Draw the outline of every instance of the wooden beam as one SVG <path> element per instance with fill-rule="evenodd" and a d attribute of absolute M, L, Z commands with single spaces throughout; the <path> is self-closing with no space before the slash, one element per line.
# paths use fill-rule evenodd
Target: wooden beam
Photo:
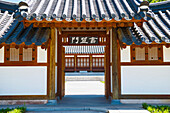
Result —
<path fill-rule="evenodd" d="M 50 49 L 50 57 L 49 61 L 50 59 L 49 70 L 49 93 L 48 91 L 49 100 L 54 100 L 55 98 L 55 64 L 56 66 L 55 59 L 55 54 L 56 50 L 55 46 L 56 48 L 55 43 L 56 45 L 55 40 L 56 42 L 55 36 L 56 38 L 55 28 L 51 28 L 51 34 Z"/>
<path fill-rule="evenodd" d="M 85 19 L 80 22 L 78 22 L 74 19 L 71 21 L 66 21 L 64 18 L 62 21 L 58 21 L 55 19 L 51 20 L 53 21 L 48 21 L 45 19 L 44 19 L 41 21 L 39 21 L 34 18 L 33 20 L 27 20 L 25 19 L 20 22 L 23 22 L 24 23 L 24 27 L 29 27 L 32 23 L 33 25 L 33 27 L 54 27 L 58 28 L 69 27 L 76 27 L 74 28 L 83 27 L 88 27 L 86 28 L 93 27 L 115 27 L 113 28 L 120 27 L 132 27 L 133 25 L 133 23 L 135 23 L 140 27 L 142 26 L 143 22 L 147 22 L 147 21 L 143 19 L 139 20 L 137 20 L 134 18 L 133 18 L 130 20 L 123 19 L 119 21 L 117 21 L 114 19 L 113 19 L 109 21 L 106 21 L 104 18 L 103 20 L 99 22 L 94 19 L 91 21 L 90 22 L 85 20 Z"/>
<path fill-rule="evenodd" d="M 112 28 L 112 63 L 113 61 L 112 66 L 112 89 L 113 93 L 112 98 L 114 100 L 118 100 L 119 98 L 119 87 L 118 72 L 118 43 L 117 39 L 118 41 L 117 34 L 117 29 L 116 28 Z"/>

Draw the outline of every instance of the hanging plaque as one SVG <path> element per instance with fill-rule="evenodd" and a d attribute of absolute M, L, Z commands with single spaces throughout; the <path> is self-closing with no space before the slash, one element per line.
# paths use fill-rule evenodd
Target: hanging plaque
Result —
<path fill-rule="evenodd" d="M 79 37 L 75 36 L 77 37 L 71 36 L 69 38 L 70 42 L 69 40 L 70 44 L 98 44 L 99 42 L 98 37 L 80 37 L 82 36 Z"/>

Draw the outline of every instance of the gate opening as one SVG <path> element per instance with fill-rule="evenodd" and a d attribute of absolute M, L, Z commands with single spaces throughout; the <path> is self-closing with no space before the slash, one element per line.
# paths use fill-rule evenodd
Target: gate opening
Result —
<path fill-rule="evenodd" d="M 109 39 L 110 41 L 109 35 L 106 35 L 106 32 L 84 32 L 86 31 L 80 32 L 69 32 L 65 31 L 59 38 L 58 45 L 58 68 L 57 85 L 57 94 L 60 98 L 61 99 L 66 95 L 103 95 L 107 98 L 112 95 L 111 94 L 110 87 L 111 83 L 110 78 L 110 46 Z"/>
<path fill-rule="evenodd" d="M 65 95 L 105 95 L 105 46 L 64 46 L 65 50 Z"/>

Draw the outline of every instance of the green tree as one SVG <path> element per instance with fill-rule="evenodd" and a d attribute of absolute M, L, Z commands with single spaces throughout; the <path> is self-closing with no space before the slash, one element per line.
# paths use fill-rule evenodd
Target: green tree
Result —
<path fill-rule="evenodd" d="M 168 1 L 166 0 L 148 0 L 150 4 L 151 3 L 154 3 L 164 1 Z"/>

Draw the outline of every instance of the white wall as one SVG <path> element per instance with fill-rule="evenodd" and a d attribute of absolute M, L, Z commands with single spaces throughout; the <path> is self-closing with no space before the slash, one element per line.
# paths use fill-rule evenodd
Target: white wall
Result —
<path fill-rule="evenodd" d="M 3 46 L 0 50 L 0 63 L 4 63 L 4 48 Z"/>
<path fill-rule="evenodd" d="M 4 95 L 2 96 L 9 95 L 46 95 L 47 93 L 47 67 L 43 66 L 44 67 L 35 67 L 31 66 L 33 67 L 0 67 L 0 95 Z"/>
<path fill-rule="evenodd" d="M 125 49 L 121 49 L 121 62 L 131 62 L 130 48 L 130 46 L 126 46 L 126 48 Z"/>
<path fill-rule="evenodd" d="M 164 62 L 170 62 L 170 48 L 165 48 L 167 47 L 163 46 L 163 58 Z"/>
<path fill-rule="evenodd" d="M 121 66 L 121 93 L 124 94 L 170 94 L 170 66 Z"/>
<path fill-rule="evenodd" d="M 38 48 L 37 46 L 37 63 L 47 63 L 47 50 L 43 49 L 42 50 L 40 45 Z"/>

